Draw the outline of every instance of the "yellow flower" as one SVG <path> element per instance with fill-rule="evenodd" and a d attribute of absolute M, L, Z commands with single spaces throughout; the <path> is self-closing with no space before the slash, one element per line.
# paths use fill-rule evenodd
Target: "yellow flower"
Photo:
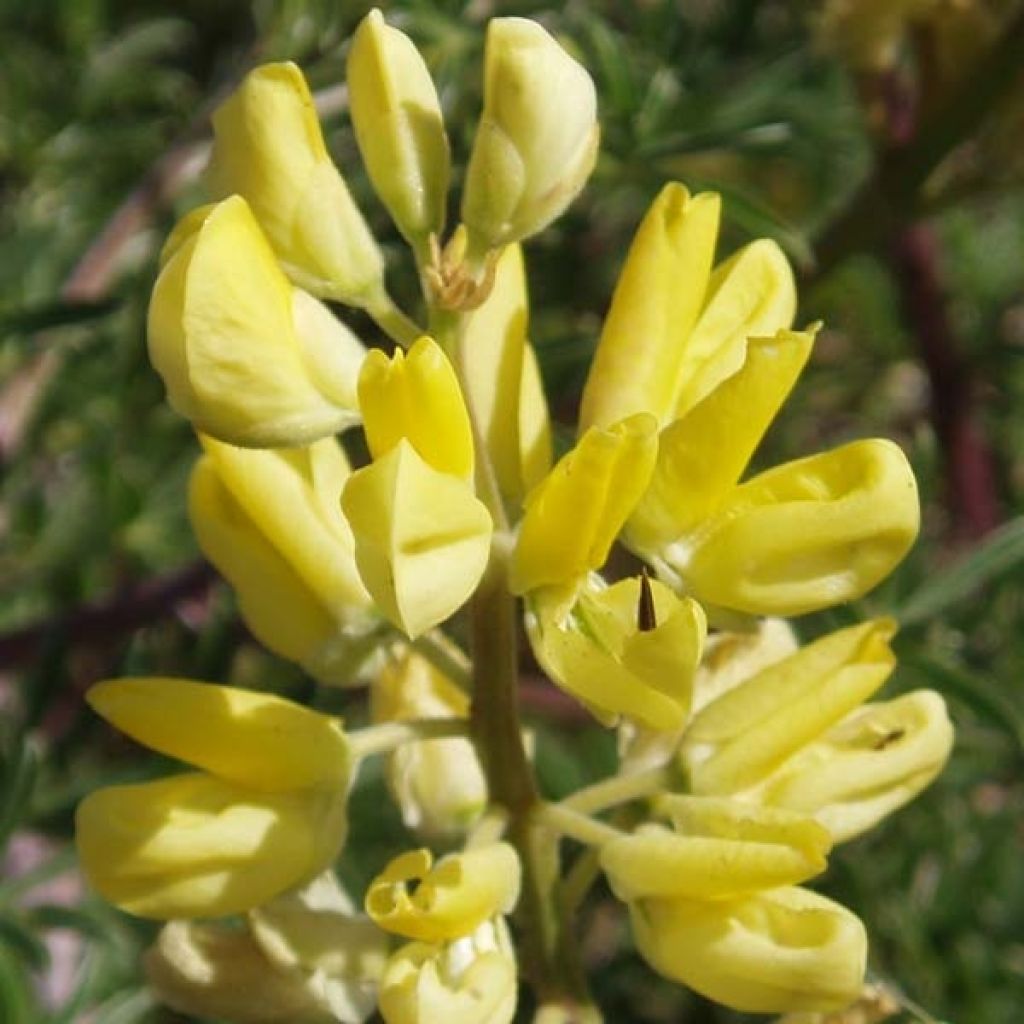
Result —
<path fill-rule="evenodd" d="M 224 916 L 254 907 L 318 874 L 334 859 L 346 836 L 345 806 L 350 774 L 349 746 L 339 721 L 272 695 L 177 679 L 121 679 L 92 687 L 86 699 L 99 714 L 141 743 L 202 770 L 150 782 L 102 789 L 85 798 L 77 812 L 77 845 L 89 881 L 109 901 L 136 915 L 159 918 Z"/>
<path fill-rule="evenodd" d="M 431 233 L 440 234 L 444 228 L 450 161 L 448 144 L 437 94 L 426 65 L 412 42 L 404 33 L 386 24 L 379 10 L 373 10 L 363 20 L 353 38 L 347 62 L 347 76 L 354 132 L 367 170 L 375 188 L 402 234 L 414 246 Z"/>
<path fill-rule="evenodd" d="M 358 385 L 368 444 L 375 461 L 351 475 L 343 491 L 342 506 L 354 533 L 356 560 L 362 580 L 384 615 L 410 637 L 418 636 L 453 614 L 472 594 L 488 563 L 493 525 L 488 509 L 476 498 L 471 483 L 475 456 L 470 420 L 455 373 L 447 357 L 431 338 L 423 337 L 405 355 L 399 350 L 390 360 L 380 352 L 367 357 Z"/>
<path fill-rule="evenodd" d="M 703 603 L 753 614 L 798 615 L 854 600 L 873 588 L 904 558 L 917 536 L 920 512 L 916 483 L 904 453 L 892 442 L 872 438 L 770 469 L 728 492 L 705 520 L 690 533 L 654 546 L 638 541 L 627 527 L 626 542 Z M 667 453 L 655 473 L 652 490 L 663 488 L 665 481 L 660 468 L 672 458 L 672 441 L 663 437 L 661 452 Z M 674 477 L 669 485 L 683 494 L 682 478 Z M 642 503 L 638 517 L 648 510 Z"/>
<path fill-rule="evenodd" d="M 488 298 L 476 309 L 464 315 L 459 338 L 459 358 L 464 369 L 468 400 L 474 411 L 503 497 L 514 506 L 550 471 L 552 457 L 552 441 L 548 409 L 534 349 L 527 340 L 528 301 L 522 251 L 518 244 L 507 245 L 496 265 L 494 283 Z"/>
<path fill-rule="evenodd" d="M 792 273 L 780 249 L 768 240 L 756 240 L 712 271 L 720 203 L 713 193 L 691 197 L 683 185 L 669 184 L 657 197 L 637 232 L 618 283 L 584 391 L 580 428 L 604 427 L 628 415 L 653 414 L 661 430 L 656 466 L 647 489 L 631 514 L 623 537 L 627 545 L 649 561 L 665 580 L 709 606 L 756 614 L 799 614 L 862 596 L 905 555 L 917 534 L 919 513 L 914 475 L 900 449 L 884 441 L 865 441 L 779 467 L 739 485 L 749 460 L 807 360 L 815 331 L 791 332 L 796 298 Z"/>
<path fill-rule="evenodd" d="M 467 738 L 453 737 L 407 743 L 389 754 L 387 773 L 389 787 L 400 809 L 405 825 L 428 837 L 450 835 L 465 829 L 482 813 L 488 802 L 487 784 L 473 745 Z M 421 655 L 407 649 L 386 660 L 371 689 L 371 709 L 374 722 L 432 718 L 469 718 L 469 697 Z"/>
<path fill-rule="evenodd" d="M 515 1014 L 518 990 L 515 957 L 510 936 L 502 917 L 481 923 L 472 933 L 442 945 L 414 942 L 399 949 L 388 963 L 380 989 L 380 1013 L 388 1024 L 510 1024 Z"/>
<path fill-rule="evenodd" d="M 484 80 L 484 107 L 474 140 L 463 193 L 462 218 L 468 230 L 470 252 L 497 248 L 537 233 L 560 215 L 583 187 L 596 161 L 600 131 L 596 118 L 596 92 L 588 73 L 537 23 L 523 18 L 495 18 L 489 22 L 486 40 Z"/>
<path fill-rule="evenodd" d="M 265 1024 L 269 1021 L 308 1019 L 327 1009 L 298 973 L 278 970 L 248 932 L 216 924 L 177 920 L 168 923 L 161 929 L 153 946 L 144 954 L 143 964 L 148 984 L 159 1001 L 179 1013 L 202 1019 L 210 1016 L 240 1024 Z"/>
<path fill-rule="evenodd" d="M 377 987 L 387 959 L 387 937 L 365 917 L 357 914 L 332 875 L 326 873 L 298 892 L 286 894 L 249 913 L 248 928 L 175 920 L 162 927 L 155 943 L 144 956 L 145 973 L 160 1000 L 182 1013 L 256 1024 L 272 1021 L 329 1017 L 344 1024 L 361 1024 L 374 1012 Z"/>
<path fill-rule="evenodd" d="M 150 358 L 163 379 L 171 405 L 203 431 L 229 443 L 251 447 L 290 446 L 325 437 L 358 422 L 356 383 L 365 352 L 360 342 L 319 301 L 289 284 L 245 201 L 237 196 L 196 211 L 184 219 L 165 245 L 162 268 L 151 298 L 147 327 Z"/>
<path fill-rule="evenodd" d="M 204 454 L 193 469 L 189 493 L 189 515 L 201 549 L 235 589 L 242 617 L 253 634 L 272 651 L 297 662 L 323 681 L 342 685 L 356 681 L 360 663 L 373 642 L 372 633 L 379 620 L 356 568 L 352 533 L 340 510 L 340 495 L 351 470 L 342 449 L 332 437 L 302 448 L 259 451 L 236 448 L 203 436 Z"/>
<path fill-rule="evenodd" d="M 742 365 L 747 338 L 770 335 L 791 325 L 797 303 L 793 275 L 782 252 L 774 243 L 763 239 L 750 244 L 712 271 L 721 206 L 719 195 L 707 192 L 692 197 L 685 187 L 673 182 L 662 189 L 637 230 L 616 288 L 584 390 L 580 419 L 581 430 L 593 425 L 603 426 L 640 411 L 652 413 L 662 427 L 682 416 Z"/>
<path fill-rule="evenodd" d="M 622 716 L 656 730 L 679 729 L 688 718 L 694 679 L 707 626 L 700 606 L 688 598 L 677 598 L 664 584 L 649 583 L 654 621 L 642 629 L 637 614 L 645 591 L 639 578 L 625 579 L 609 587 L 593 582 L 577 591 L 575 603 L 566 609 L 561 590 L 546 587 L 527 598 L 526 629 L 535 655 L 553 681 L 585 703 L 604 724 L 613 724 Z"/>
<path fill-rule="evenodd" d="M 831 840 L 827 830 L 802 814 L 745 804 L 729 799 L 674 795 L 659 799 L 658 812 L 671 818 L 673 828 L 651 822 L 600 847 L 600 863 L 617 897 L 626 902 L 647 899 L 729 900 L 770 888 L 802 882 L 824 871 Z"/>
<path fill-rule="evenodd" d="M 712 632 L 705 640 L 700 662 L 693 677 L 691 715 L 695 714 L 710 702 L 766 667 L 796 651 L 798 642 L 792 629 L 784 619 L 760 619 L 755 629 L 748 633 Z M 654 729 L 627 720 L 622 723 L 619 730 L 620 765 L 633 773 L 665 765 L 673 758 L 682 738 L 685 723 L 672 730 Z"/>
<path fill-rule="evenodd" d="M 405 437 L 422 459 L 437 471 L 469 481 L 473 476 L 474 458 L 472 427 L 456 374 L 451 362 L 433 339 L 423 336 L 405 354 L 399 348 L 390 358 L 377 348 L 368 354 L 359 377 L 358 392 L 368 446 L 374 459 L 381 459 Z"/>
<path fill-rule="evenodd" d="M 795 753 L 817 739 L 880 688 L 896 664 L 889 643 L 896 626 L 890 619 L 878 619 L 829 634 L 758 673 L 705 706 L 686 728 L 680 754 L 694 794 L 727 794 L 744 790 L 760 782 Z"/>
<path fill-rule="evenodd" d="M 610 548 L 649 480 L 657 452 L 656 422 L 647 414 L 636 414 L 605 429 L 593 428 L 585 433 L 578 443 L 528 495 L 512 564 L 512 591 L 522 594 L 544 586 L 575 587 L 606 561 Z"/>
<path fill-rule="evenodd" d="M 423 460 L 405 437 L 387 455 L 353 474 L 347 482 L 341 504 L 352 528 L 356 544 L 356 560 L 363 581 L 383 614 L 413 639 L 448 618 L 471 596 L 487 565 L 493 526 L 489 513 L 464 480 L 439 471 Z"/>
<path fill-rule="evenodd" d="M 360 306 L 372 305 L 383 291 L 383 261 L 376 242 L 327 151 L 309 89 L 299 68 L 291 63 L 267 64 L 250 71 L 236 91 L 213 114 L 214 145 L 209 172 L 210 185 L 219 196 L 241 195 L 250 205 L 289 277 L 312 294 Z"/>
<path fill-rule="evenodd" d="M 511 912 L 518 900 L 520 883 L 520 864 L 514 849 L 506 843 L 494 843 L 444 857 L 435 864 L 431 852 L 424 848 L 403 854 L 393 859 L 371 884 L 366 894 L 366 911 L 379 926 L 392 933 L 430 943 L 442 943 L 470 935 L 487 920 Z"/>
<path fill-rule="evenodd" d="M 909 802 L 939 774 L 951 753 L 954 736 L 944 700 L 934 691 L 916 691 L 887 702 L 866 705 L 851 713 L 816 741 L 782 764 L 758 789 L 756 798 L 763 803 L 812 815 L 828 829 L 837 843 L 851 839 L 872 828 L 885 816 Z"/>
<path fill-rule="evenodd" d="M 858 997 L 863 985 L 867 948 L 866 931 L 857 917 L 841 906 L 809 890 L 788 886 L 730 900 L 651 899 L 634 902 L 630 907 L 633 929 L 639 951 L 657 972 L 727 1006 L 746 1012 L 773 1013 L 800 1010 L 830 1010 L 843 1007 Z"/>

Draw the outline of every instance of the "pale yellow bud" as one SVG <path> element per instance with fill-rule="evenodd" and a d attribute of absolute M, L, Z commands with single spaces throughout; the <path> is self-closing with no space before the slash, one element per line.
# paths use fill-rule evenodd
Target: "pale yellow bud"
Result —
<path fill-rule="evenodd" d="M 515 955 L 507 928 L 501 917 L 484 922 L 472 933 L 443 945 L 414 942 L 399 949 L 389 961 L 380 990 L 380 1012 L 388 1024 L 510 1024 L 515 1014 L 518 991 Z"/>
<path fill-rule="evenodd" d="M 360 341 L 317 300 L 289 284 L 245 201 L 236 196 L 187 218 L 168 242 L 167 259 L 156 282 L 149 308 L 147 329 L 150 359 L 162 377 L 172 406 L 202 431 L 227 442 L 248 447 L 292 446 L 333 434 L 359 421 L 355 386 L 365 353 Z"/>
<path fill-rule="evenodd" d="M 830 832 L 837 843 L 854 838 L 876 825 L 881 819 L 909 802 L 939 774 L 951 753 L 954 735 L 943 697 L 932 691 L 917 691 L 886 702 L 866 705 L 850 714 L 820 739 L 789 759 L 760 786 L 755 797 L 765 803 L 814 815 Z"/>
<path fill-rule="evenodd" d="M 437 94 L 426 65 L 413 43 L 404 33 L 386 24 L 380 11 L 375 9 L 363 19 L 353 38 L 347 64 L 347 76 L 353 125 L 363 161 L 375 188 L 402 234 L 413 244 L 433 232 L 439 235 L 444 229 L 450 165 L 449 150 Z"/>
<path fill-rule="evenodd" d="M 587 73 L 538 23 L 523 18 L 494 18 L 488 25 L 485 54 L 484 105 L 467 170 L 461 217 L 469 230 L 471 251 L 497 248 L 537 233 L 560 215 L 583 187 L 596 161 L 599 138 L 594 84 Z"/>
<path fill-rule="evenodd" d="M 832 1010 L 856 1000 L 863 986 L 868 941 L 861 921 L 845 908 L 809 890 L 791 887 L 768 890 L 736 900 L 709 901 L 652 899 L 635 902 L 630 906 L 633 929 L 639 951 L 657 972 L 727 1006 L 746 1012 L 771 1013 L 800 1010 Z"/>
<path fill-rule="evenodd" d="M 256 638 L 277 654 L 297 662 L 325 682 L 341 685 L 359 682 L 358 671 L 379 620 L 356 568 L 352 533 L 341 511 L 340 496 L 351 470 L 342 448 L 330 437 L 303 448 L 259 451 L 237 448 L 202 437 L 205 454 L 195 466 L 189 485 L 189 511 L 193 529 L 204 553 L 234 587 L 243 620 Z"/>
<path fill-rule="evenodd" d="M 381 927 L 395 934 L 427 942 L 445 942 L 469 935 L 490 918 L 512 912 L 518 900 L 521 872 L 518 855 L 507 843 L 494 843 L 446 856 L 435 864 L 431 852 L 425 848 L 403 854 L 393 859 L 369 887 L 365 901 L 367 913 Z"/>
<path fill-rule="evenodd" d="M 290 62 L 264 65 L 250 72 L 239 87 L 213 114 L 214 145 L 209 172 L 210 184 L 219 196 L 240 195 L 249 203 L 291 280 L 312 294 L 361 306 L 373 303 L 383 290 L 383 261 L 376 243 L 327 151 L 311 95 L 300 68 Z"/>
<path fill-rule="evenodd" d="M 416 637 L 449 617 L 472 595 L 488 563 L 493 523 L 487 510 L 464 480 L 439 471 L 423 460 L 407 439 L 403 438 L 386 455 L 350 476 L 343 493 L 341 504 L 355 536 L 356 560 L 362 580 L 383 614 L 410 637 Z"/>
<path fill-rule="evenodd" d="M 831 633 L 767 668 L 707 705 L 688 725 L 680 752 L 693 792 L 705 794 L 735 793 L 759 782 L 799 750 L 815 740 L 880 688 L 893 669 L 896 660 L 888 644 L 896 628 L 892 620 L 880 619 Z"/>
<path fill-rule="evenodd" d="M 389 755 L 387 773 L 389 787 L 399 806 L 405 825 L 428 837 L 450 835 L 464 830 L 484 811 L 488 798 L 487 784 L 473 745 L 467 738 L 453 737 L 406 743 Z M 371 711 L 374 722 L 435 718 L 469 718 L 469 700 L 467 695 L 423 657 L 408 649 L 386 660 L 371 689 Z"/>

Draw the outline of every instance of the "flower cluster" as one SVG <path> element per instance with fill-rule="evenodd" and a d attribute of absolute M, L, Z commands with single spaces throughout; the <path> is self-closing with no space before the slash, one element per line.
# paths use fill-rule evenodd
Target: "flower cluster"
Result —
<path fill-rule="evenodd" d="M 756 240 L 716 265 L 720 197 L 669 183 L 653 201 L 628 251 L 585 384 L 577 442 L 554 463 L 551 426 L 529 324 L 522 242 L 551 223 L 582 189 L 597 157 L 596 90 L 584 69 L 537 23 L 495 18 L 487 30 L 483 110 L 463 180 L 460 223 L 445 242 L 451 164 L 439 100 L 424 61 L 408 38 L 373 12 L 359 25 L 348 54 L 352 126 L 371 182 L 416 261 L 427 317 L 422 327 L 390 300 L 379 247 L 328 154 L 304 77 L 292 63 L 255 68 L 216 112 L 209 182 L 217 200 L 186 215 L 165 243 L 148 319 L 149 352 L 174 408 L 194 424 L 203 450 L 190 481 L 189 508 L 198 544 L 235 591 L 240 614 L 257 640 L 330 686 L 369 686 L 371 725 L 360 730 L 276 696 L 180 679 L 131 679 L 101 683 L 88 695 L 94 710 L 134 739 L 199 771 L 93 793 L 78 809 L 78 845 L 91 884 L 127 912 L 168 921 L 145 963 L 154 988 L 172 1007 L 235 1021 L 314 1019 L 363 1022 L 377 1007 L 387 1022 L 508 1023 L 517 1007 L 519 961 L 540 1002 L 539 1020 L 566 1020 L 589 1003 L 584 979 L 573 976 L 574 942 L 560 868 L 560 840 L 585 842 L 631 919 L 638 950 L 656 971 L 732 1007 L 759 1012 L 829 1011 L 857 1001 L 863 990 L 867 936 L 856 915 L 802 885 L 824 870 L 831 846 L 860 834 L 917 794 L 942 769 L 953 739 L 942 698 L 928 691 L 868 704 L 894 668 L 889 619 L 860 623 L 800 646 L 783 620 L 860 598 L 890 572 L 914 542 L 920 517 L 914 476 L 900 448 L 885 440 L 861 440 L 751 474 L 748 463 L 811 354 L 817 326 L 795 331 L 796 287 L 785 255 L 771 240 Z M 620 774 L 553 805 L 540 797 L 517 708 L 517 609 L 536 659 L 554 683 L 620 736 Z M 359 915 L 332 872 L 347 839 L 346 800 L 363 760 L 385 754 L 387 781 L 408 829 L 451 852 L 438 858 L 426 847 L 398 854 L 370 885 Z M 327 308 L 327 299 L 368 312 L 395 349 L 368 348 Z M 601 575 L 617 541 L 641 568 L 620 580 Z M 368 459 L 354 468 L 337 435 L 360 429 Z M 469 656 L 442 630 L 468 608 Z M 603 813 L 635 800 L 628 831 Z"/>

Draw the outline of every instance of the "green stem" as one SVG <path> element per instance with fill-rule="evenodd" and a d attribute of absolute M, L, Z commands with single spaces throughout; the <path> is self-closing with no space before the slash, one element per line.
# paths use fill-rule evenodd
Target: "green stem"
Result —
<path fill-rule="evenodd" d="M 538 818 L 545 826 L 567 838 L 571 838 L 585 845 L 599 847 L 612 840 L 620 837 L 624 834 L 618 829 L 567 806 L 564 802 L 560 804 L 546 803 L 541 806 Z"/>
<path fill-rule="evenodd" d="M 447 678 L 465 692 L 470 692 L 472 684 L 472 668 L 470 660 L 460 647 L 438 628 L 412 640 L 412 648 Z"/>
<path fill-rule="evenodd" d="M 587 814 L 592 814 L 620 804 L 652 796 L 662 790 L 674 788 L 675 774 L 670 766 L 664 765 L 644 772 L 614 776 L 579 790 L 560 802 L 560 807 Z"/>
<path fill-rule="evenodd" d="M 464 737 L 469 733 L 469 723 L 463 718 L 433 718 L 384 723 L 348 733 L 350 752 L 354 760 L 387 753 L 409 742 L 441 738 Z"/>
<path fill-rule="evenodd" d="M 397 344 L 406 349 L 425 333 L 422 328 L 403 313 L 383 289 L 368 300 L 364 308 L 377 325 Z"/>

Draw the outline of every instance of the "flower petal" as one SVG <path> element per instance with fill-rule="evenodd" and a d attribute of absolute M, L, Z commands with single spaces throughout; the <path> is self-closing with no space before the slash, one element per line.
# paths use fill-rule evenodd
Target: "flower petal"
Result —
<path fill-rule="evenodd" d="M 620 274 L 584 390 L 580 416 L 580 430 L 608 425 L 634 413 L 647 412 L 655 416 L 660 427 L 673 420 L 687 374 L 687 345 L 704 302 L 713 260 L 721 204 L 717 194 L 706 193 L 691 197 L 685 186 L 674 183 L 665 186 L 649 209 L 637 231 Z"/>
<path fill-rule="evenodd" d="M 347 483 L 342 498 L 343 509 L 354 531 L 357 560 L 362 580 L 385 616 L 413 638 L 452 615 L 472 594 L 488 563 L 493 525 L 489 514 L 464 481 L 440 472 L 425 462 L 406 439 L 402 439 L 388 454 L 353 474 Z"/>
<path fill-rule="evenodd" d="M 124 678 L 98 683 L 85 696 L 91 707 L 115 727 L 150 748 L 206 770 L 226 780 L 271 794 L 311 786 L 347 786 L 350 764 L 348 745 L 339 719 L 319 713 L 272 694 L 182 679 L 164 678 Z"/>

